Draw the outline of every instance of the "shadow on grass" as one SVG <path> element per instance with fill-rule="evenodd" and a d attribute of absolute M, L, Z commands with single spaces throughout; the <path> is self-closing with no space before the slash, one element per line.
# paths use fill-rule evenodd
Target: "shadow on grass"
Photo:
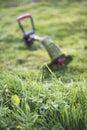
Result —
<path fill-rule="evenodd" d="M 34 51 L 41 49 L 43 49 L 43 46 L 38 46 L 40 45 L 34 46 L 35 44 L 32 46 L 27 46 L 26 44 L 22 46 L 18 46 L 17 49 L 19 50 L 23 50 L 21 51 L 25 50 Z"/>

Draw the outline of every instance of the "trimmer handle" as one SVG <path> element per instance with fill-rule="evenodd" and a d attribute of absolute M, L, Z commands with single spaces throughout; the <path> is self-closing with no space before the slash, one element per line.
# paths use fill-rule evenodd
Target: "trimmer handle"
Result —
<path fill-rule="evenodd" d="M 33 42 L 35 42 L 31 39 L 29 39 L 32 34 L 35 34 L 35 28 L 32 16 L 31 14 L 25 14 L 23 15 L 18 17 L 17 20 L 20 27 L 23 33 L 24 38 L 25 42 L 28 46 L 32 45 Z M 32 30 L 31 30 L 27 32 L 26 33 L 21 23 L 22 19 L 23 20 L 27 18 L 29 18 L 31 22 Z"/>
<path fill-rule="evenodd" d="M 19 16 L 17 19 L 19 22 L 24 19 L 27 18 L 31 18 L 32 17 L 31 14 L 24 14 L 26 15 Z"/>
<path fill-rule="evenodd" d="M 17 20 L 21 29 L 24 34 L 25 32 L 23 26 L 22 27 L 21 21 L 27 18 L 30 18 L 32 27 L 32 31 L 29 32 L 34 33 L 35 33 L 35 28 L 32 16 L 31 14 L 26 14 L 19 16 L 17 19 Z"/>

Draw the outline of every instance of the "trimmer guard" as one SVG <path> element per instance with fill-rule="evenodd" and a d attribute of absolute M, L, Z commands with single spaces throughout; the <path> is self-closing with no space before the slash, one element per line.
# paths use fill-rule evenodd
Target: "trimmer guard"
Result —
<path fill-rule="evenodd" d="M 51 70 L 56 69 L 54 70 L 58 70 L 65 67 L 73 60 L 72 56 L 69 55 L 65 56 L 64 54 L 62 55 L 56 59 L 52 61 L 48 64 L 48 66 Z"/>

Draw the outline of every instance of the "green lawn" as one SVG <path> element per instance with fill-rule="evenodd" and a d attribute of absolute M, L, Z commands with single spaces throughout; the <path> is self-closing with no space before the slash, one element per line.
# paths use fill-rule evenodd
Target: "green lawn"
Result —
<path fill-rule="evenodd" d="M 68 0 L 62 0 L 60 3 L 56 0 L 50 0 L 42 2 L 32 3 L 27 0 L 23 1 L 19 0 L 19 2 L 16 1 L 12 2 L 9 0 L 6 3 L 1 0 L 0 9 L 0 27 L 1 25 L 0 34 L 0 130 L 61 130 L 87 130 L 87 4 L 86 0 L 81 1 L 79 0 L 72 2 Z M 46 64 L 50 62 L 50 58 L 48 54 L 45 49 L 31 50 L 25 46 L 24 42 L 22 38 L 22 34 L 17 22 L 17 17 L 26 13 L 31 13 L 34 19 L 35 24 L 36 28 L 36 34 L 42 37 L 48 35 L 55 43 L 55 44 L 60 46 L 62 52 L 68 55 L 72 55 L 73 60 L 65 69 L 54 72 L 50 71 L 49 73 L 43 69 Z M 26 24 L 27 28 L 28 26 L 27 22 Z"/>

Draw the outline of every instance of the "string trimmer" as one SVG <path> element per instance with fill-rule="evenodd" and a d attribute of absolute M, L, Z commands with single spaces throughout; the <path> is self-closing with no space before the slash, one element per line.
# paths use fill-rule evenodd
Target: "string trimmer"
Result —
<path fill-rule="evenodd" d="M 35 28 L 33 19 L 31 14 L 24 14 L 26 15 L 19 16 L 17 19 L 19 25 L 21 29 L 23 34 L 24 40 L 27 46 L 29 47 L 33 46 L 31 45 L 34 44 L 35 41 L 40 41 L 43 45 L 47 51 L 52 60 L 50 64 L 49 63 L 49 67 L 55 65 L 59 66 L 63 66 L 66 65 L 72 61 L 72 57 L 70 55 L 66 56 L 65 57 L 65 53 L 64 55 L 59 48 L 59 47 L 56 46 L 49 38 L 50 37 L 40 37 L 35 34 Z M 27 18 L 29 18 L 31 22 L 32 30 L 28 32 L 25 32 L 25 31 L 21 23 L 22 19 L 23 20 Z"/>

